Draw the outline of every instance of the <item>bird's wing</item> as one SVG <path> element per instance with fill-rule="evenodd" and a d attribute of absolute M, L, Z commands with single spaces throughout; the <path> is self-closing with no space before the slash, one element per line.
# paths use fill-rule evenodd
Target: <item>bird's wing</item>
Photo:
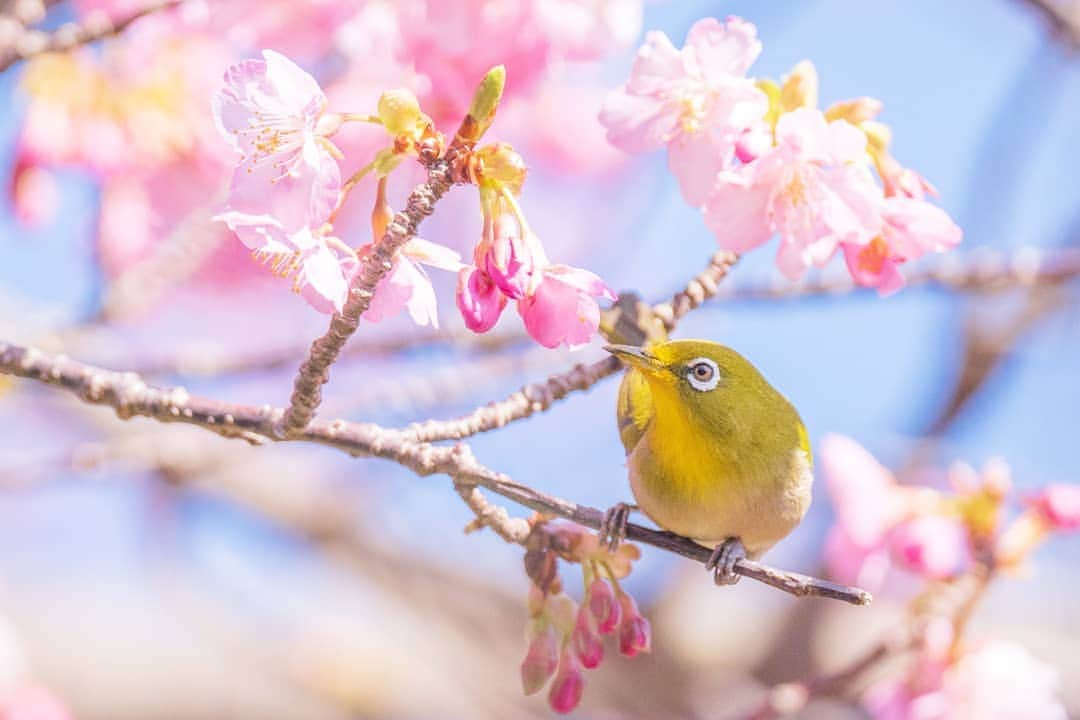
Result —
<path fill-rule="evenodd" d="M 639 371 L 631 369 L 625 373 L 620 386 L 617 405 L 618 428 L 621 440 L 627 455 L 631 453 L 641 439 L 654 414 L 654 406 L 648 383 Z"/>

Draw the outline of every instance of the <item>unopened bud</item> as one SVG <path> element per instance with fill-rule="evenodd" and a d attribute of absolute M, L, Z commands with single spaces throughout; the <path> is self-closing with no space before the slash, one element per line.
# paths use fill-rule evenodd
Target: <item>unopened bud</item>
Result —
<path fill-rule="evenodd" d="M 497 142 L 479 148 L 476 153 L 478 181 L 498 183 L 510 189 L 515 195 L 520 193 L 526 178 L 528 169 L 523 159 L 513 148 L 509 143 Z"/>
<path fill-rule="evenodd" d="M 579 704 L 584 688 L 584 674 L 575 655 L 566 648 L 561 654 L 557 672 L 551 686 L 548 697 L 551 708 L 556 712 L 563 714 L 570 712 Z"/>
<path fill-rule="evenodd" d="M 641 615 L 634 600 L 627 594 L 623 593 L 619 597 L 623 617 L 619 629 L 619 642 L 620 652 L 627 657 L 633 657 L 642 652 L 648 653 L 651 649 L 651 628 L 648 620 Z"/>
<path fill-rule="evenodd" d="M 804 60 L 795 65 L 790 74 L 786 76 L 780 89 L 780 104 L 783 111 L 788 112 L 800 108 L 816 108 L 818 100 L 818 78 L 815 67 L 809 60 Z"/>
<path fill-rule="evenodd" d="M 372 240 L 378 242 L 386 233 L 387 228 L 394 216 L 394 212 L 386 197 L 386 192 L 387 178 L 384 176 L 380 176 L 377 186 L 377 191 L 371 216 Z"/>
<path fill-rule="evenodd" d="M 481 133 L 490 125 L 500 102 L 505 87 L 506 77 L 506 71 L 504 65 L 497 65 L 489 70 L 485 75 L 478 86 L 473 98 L 468 114 L 479 124 Z"/>
<path fill-rule="evenodd" d="M 418 100 L 412 92 L 406 89 L 400 89 L 384 92 L 379 98 L 377 107 L 379 120 L 391 135 L 415 135 L 427 122 L 427 118 L 421 110 Z"/>
<path fill-rule="evenodd" d="M 586 607 L 582 606 L 579 610 L 570 641 L 574 651 L 585 668 L 593 669 L 599 666 L 603 659 L 604 649 L 600 637 L 592 626 L 592 618 Z"/>
<path fill-rule="evenodd" d="M 619 623 L 621 616 L 620 606 L 609 584 L 598 577 L 590 586 L 587 592 L 587 600 L 589 609 L 597 623 L 598 632 L 602 634 L 610 634 L 615 630 Z"/>
<path fill-rule="evenodd" d="M 826 119 L 831 122 L 837 120 L 845 120 L 856 125 L 872 120 L 882 111 L 883 105 L 880 100 L 866 96 L 833 103 L 825 112 Z"/>
<path fill-rule="evenodd" d="M 551 625 L 545 623 L 543 628 L 530 641 L 526 655 L 520 668 L 522 687 L 525 695 L 531 695 L 540 691 L 555 672 L 558 662 L 558 650 L 555 632 Z"/>

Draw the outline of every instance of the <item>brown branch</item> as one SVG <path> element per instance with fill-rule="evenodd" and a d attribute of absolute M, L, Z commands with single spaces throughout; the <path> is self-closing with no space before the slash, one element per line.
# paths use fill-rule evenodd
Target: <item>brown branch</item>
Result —
<path fill-rule="evenodd" d="M 241 437 L 249 441 L 284 440 L 277 429 L 285 410 L 268 406 L 256 407 L 192 396 L 181 388 L 155 388 L 134 374 L 109 371 L 25 347 L 0 342 L 0 373 L 34 379 L 66 389 L 89 403 L 112 407 L 123 420 L 142 415 L 159 421 L 191 424 L 230 437 Z M 478 463 L 466 446 L 442 447 L 405 441 L 396 434 L 371 423 L 328 422 L 316 420 L 290 438 L 334 447 L 356 456 L 373 456 L 392 460 L 422 476 L 446 473 L 460 486 L 478 486 L 539 512 L 563 517 L 597 530 L 604 520 L 602 511 L 534 490 Z M 852 604 L 865 605 L 872 599 L 865 591 L 774 568 L 754 561 L 740 560 L 734 571 L 798 596 L 816 596 L 843 600 Z M 685 538 L 629 523 L 626 537 L 705 563 L 712 551 Z M 499 510 L 490 511 L 469 492 L 470 507 L 489 518 L 497 518 Z M 512 521 L 502 522 L 501 517 L 495 527 L 503 526 L 507 538 L 515 542 L 519 534 Z"/>
<path fill-rule="evenodd" d="M 360 318 L 370 305 L 376 287 L 390 269 L 397 251 L 414 236 L 421 221 L 433 212 L 435 203 L 451 188 L 450 161 L 445 159 L 427 161 L 428 173 L 427 181 L 416 187 L 409 196 L 404 211 L 398 213 L 390 223 L 383 237 L 377 242 L 352 281 L 348 297 L 342 311 L 334 314 L 327 332 L 312 344 L 309 356 L 299 367 L 289 405 L 278 433 L 287 437 L 295 435 L 310 423 L 321 400 L 321 386 L 328 381 L 329 368 L 337 359 L 347 341 L 359 326 Z"/>
<path fill-rule="evenodd" d="M 1049 27 L 1053 35 L 1059 39 L 1074 51 L 1080 49 L 1080 5 L 1074 2 L 1064 2 L 1052 0 L 1022 0 L 1022 4 L 1026 5 L 1042 17 Z"/>
<path fill-rule="evenodd" d="M 62 52 L 121 33 L 134 22 L 147 15 L 178 5 L 181 0 L 168 0 L 164 2 L 155 2 L 114 23 L 102 12 L 89 13 L 84 20 L 74 23 L 67 23 L 50 33 L 38 30 L 26 29 L 19 33 L 5 46 L 0 48 L 0 73 L 20 61 L 49 52 Z"/>
<path fill-rule="evenodd" d="M 621 363 L 612 356 L 590 364 L 577 364 L 568 371 L 554 375 L 542 382 L 529 384 L 502 400 L 489 403 L 455 419 L 445 420 L 430 420 L 411 425 L 399 432 L 400 439 L 412 442 L 432 442 L 442 440 L 460 439 L 499 428 L 511 422 L 523 419 L 544 411 L 573 392 L 588 390 L 603 379 L 617 373 L 621 368 Z M 720 251 L 711 258 L 708 267 L 691 281 L 669 301 L 655 305 L 651 310 L 668 331 L 674 330 L 679 320 L 687 313 L 718 293 L 718 284 L 727 274 L 739 258 L 734 253 Z"/>
<path fill-rule="evenodd" d="M 1023 288 L 1057 285 L 1080 277 L 1080 249 L 1072 248 L 1049 250 L 1026 247 L 1008 254 L 983 248 L 966 253 L 949 253 L 905 272 L 908 287 L 938 288 L 958 292 L 988 294 Z M 733 288 L 724 295 L 725 299 L 750 301 L 801 298 L 812 296 L 839 296 L 871 290 L 856 285 L 849 275 L 819 276 L 800 283 L 793 283 L 782 279 L 769 284 Z"/>

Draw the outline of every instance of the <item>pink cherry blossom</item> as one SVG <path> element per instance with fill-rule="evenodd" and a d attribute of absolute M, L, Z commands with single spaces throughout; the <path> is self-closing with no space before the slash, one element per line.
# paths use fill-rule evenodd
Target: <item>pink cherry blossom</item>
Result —
<path fill-rule="evenodd" d="M 599 277 L 589 271 L 564 265 L 549 265 L 541 270 L 541 279 L 533 292 L 518 301 L 518 311 L 524 322 L 527 332 L 541 345 L 552 348 L 563 344 L 572 349 L 588 343 L 598 328 L 600 316 L 598 304 L 595 298 L 600 297 L 613 301 L 615 296 Z"/>
<path fill-rule="evenodd" d="M 561 654 L 557 671 L 549 691 L 549 704 L 554 711 L 563 714 L 567 713 L 574 709 L 580 702 L 584 689 L 585 682 L 583 670 L 576 654 L 566 647 Z"/>
<path fill-rule="evenodd" d="M 229 211 L 259 215 L 272 212 L 285 228 L 293 232 L 312 225 L 312 218 L 328 218 L 337 202 L 341 184 L 340 171 L 334 155 L 337 151 L 326 138 L 340 127 L 341 117 L 325 114 L 327 100 L 314 78 L 280 54 L 266 49 L 261 60 L 246 60 L 231 66 L 225 74 L 225 86 L 213 97 L 214 118 L 222 135 L 241 155 L 240 163 L 234 172 L 228 206 Z"/>
<path fill-rule="evenodd" d="M 16 220 L 29 227 L 41 227 L 51 222 L 55 217 L 59 208 L 59 192 L 54 174 L 44 167 L 35 163 L 27 153 L 17 153 L 9 187 L 9 196 Z"/>
<path fill-rule="evenodd" d="M 605 581 L 598 578 L 591 583 L 586 594 L 586 603 L 596 622 L 598 632 L 602 634 L 610 634 L 618 627 L 621 617 L 621 608 L 609 584 Z"/>
<path fill-rule="evenodd" d="M 900 289 L 905 284 L 898 265 L 916 259 L 929 252 L 942 252 L 956 246 L 962 239 L 962 231 L 943 210 L 925 201 L 901 196 L 885 197 L 880 206 L 881 233 L 863 245 L 844 243 L 842 247 L 847 265 L 854 280 L 860 285 L 877 288 L 882 297 Z"/>
<path fill-rule="evenodd" d="M 588 669 L 593 669 L 599 666 L 603 659 L 604 653 L 604 646 L 595 626 L 595 621 L 586 606 L 582 604 L 577 613 L 573 630 L 570 637 L 570 642 L 573 649 L 583 666 Z"/>
<path fill-rule="evenodd" d="M 936 491 L 898 485 L 891 473 L 882 466 L 864 449 L 851 439 L 837 435 L 828 435 L 823 439 L 819 455 L 829 493 L 834 505 L 837 520 L 826 538 L 825 559 L 831 575 L 841 581 L 876 589 L 882 586 L 891 570 L 898 567 L 923 577 L 938 578 L 948 577 L 962 568 L 969 560 L 968 535 L 960 519 L 936 511 L 932 506 Z M 932 502 L 919 501 L 924 497 Z"/>
<path fill-rule="evenodd" d="M 1040 518 L 1054 530 L 1065 531 L 1074 531 L 1080 528 L 1080 486 L 1065 484 L 1051 484 L 1042 489 L 1028 500 L 1028 504 L 1038 513 Z"/>
<path fill-rule="evenodd" d="M 503 294 L 485 271 L 475 267 L 468 267 L 459 271 L 456 301 L 467 328 L 475 333 L 483 333 L 494 327 L 507 303 L 507 297 Z"/>
<path fill-rule="evenodd" d="M 684 48 L 676 49 L 664 32 L 648 32 L 645 43 L 638 52 L 628 82 L 608 95 L 599 118 L 608 129 L 608 140 L 628 153 L 648 152 L 667 145 L 670 165 L 685 198 L 691 205 L 700 206 L 706 199 L 717 174 L 731 163 L 739 135 L 764 116 L 769 104 L 766 97 L 745 74 L 762 49 L 754 26 L 738 17 L 729 17 L 724 23 L 712 18 L 700 20 L 690 29 Z"/>
<path fill-rule="evenodd" d="M 798 279 L 808 267 L 825 265 L 841 243 L 864 245 L 881 232 L 882 220 L 879 208 L 881 194 L 864 163 L 866 138 L 857 128 L 842 120 L 827 122 L 821 111 L 803 108 L 782 115 L 776 126 L 777 146 L 740 168 L 722 171 L 705 205 L 705 220 L 723 248 L 743 252 L 761 245 L 778 232 L 782 240 L 776 260 L 780 270 L 790 279 Z"/>
<path fill-rule="evenodd" d="M 628 657 L 633 657 L 641 653 L 651 653 L 651 627 L 649 622 L 640 612 L 634 599 L 628 593 L 619 593 L 618 598 L 620 605 L 622 618 L 619 625 L 618 637 L 620 653 Z"/>

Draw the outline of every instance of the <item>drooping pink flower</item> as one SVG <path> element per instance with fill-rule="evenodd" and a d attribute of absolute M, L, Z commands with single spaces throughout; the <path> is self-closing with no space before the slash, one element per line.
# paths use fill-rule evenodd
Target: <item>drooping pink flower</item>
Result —
<path fill-rule="evenodd" d="M 532 293 L 518 301 L 517 306 L 528 333 L 541 345 L 551 348 L 564 345 L 572 349 L 588 343 L 598 329 L 600 316 L 599 307 L 595 298 L 600 297 L 614 302 L 615 295 L 598 276 L 586 270 L 563 265 L 549 265 L 540 270 L 541 280 Z"/>
<path fill-rule="evenodd" d="M 705 205 L 705 219 L 722 248 L 743 252 L 758 246 L 778 232 L 782 241 L 777 256 L 778 269 L 791 279 L 798 279 L 808 267 L 825 265 L 841 243 L 865 245 L 880 232 L 882 221 L 878 208 L 881 194 L 864 163 L 866 140 L 864 134 L 844 120 L 827 122 L 821 111 L 803 108 L 781 115 L 776 128 L 777 146 L 740 168 L 722 171 Z"/>
<path fill-rule="evenodd" d="M 507 303 L 507 297 L 503 294 L 485 271 L 475 267 L 468 267 L 459 271 L 456 298 L 458 308 L 468 329 L 477 333 L 487 332 L 495 325 Z"/>
<path fill-rule="evenodd" d="M 766 97 L 745 74 L 762 49 L 754 26 L 738 17 L 729 17 L 724 23 L 712 18 L 700 20 L 690 30 L 684 47 L 677 50 L 663 32 L 649 32 L 637 55 L 628 82 L 608 95 L 600 115 L 601 123 L 607 127 L 609 142 L 630 153 L 646 152 L 668 146 L 670 167 L 678 180 L 684 197 L 691 205 L 700 206 L 706 199 L 718 172 L 730 165 L 739 136 L 765 115 L 769 104 Z"/>
<path fill-rule="evenodd" d="M 585 681 L 583 671 L 577 656 L 569 647 L 565 647 L 560 656 L 558 668 L 549 691 L 549 704 L 554 711 L 563 714 L 570 712 L 579 704 L 584 690 Z"/>
<path fill-rule="evenodd" d="M 213 98 L 213 115 L 221 134 L 242 156 L 234 173 L 227 207 L 229 211 L 254 215 L 272 214 L 290 233 L 312 225 L 315 218 L 328 218 L 338 200 L 341 184 L 340 169 L 334 156 L 337 152 L 328 139 L 340 126 L 342 117 L 325 113 L 327 100 L 314 78 L 285 57 L 271 50 L 264 50 L 262 60 L 245 60 L 230 67 L 225 74 L 225 84 Z"/>
<path fill-rule="evenodd" d="M 555 631 L 552 625 L 546 623 L 541 631 L 536 633 L 529 643 L 526 655 L 521 665 L 520 672 L 524 695 L 531 695 L 540 691 L 555 672 L 558 662 L 558 649 Z"/>
<path fill-rule="evenodd" d="M 1074 531 L 1080 528 L 1080 486 L 1065 484 L 1052 484 L 1045 487 L 1028 500 L 1028 504 L 1038 513 L 1040 518 L 1053 530 L 1062 531 Z"/>
<path fill-rule="evenodd" d="M 962 231 L 943 210 L 923 200 L 900 196 L 886 197 L 880 205 L 881 232 L 864 245 L 844 243 L 842 247 L 847 265 L 854 280 L 860 285 L 876 288 L 883 297 L 903 288 L 904 279 L 899 270 L 898 265 L 918 258 L 929 252 L 944 252 L 962 241 Z"/>

